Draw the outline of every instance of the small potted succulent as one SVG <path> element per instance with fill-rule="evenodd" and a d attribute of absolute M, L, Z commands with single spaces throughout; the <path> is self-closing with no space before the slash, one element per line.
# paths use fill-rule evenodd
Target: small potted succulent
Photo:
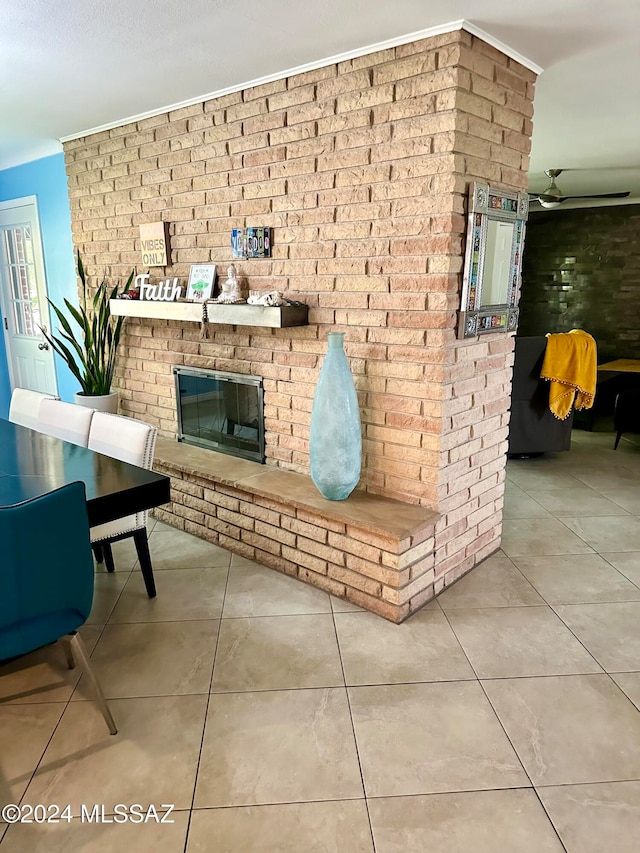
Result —
<path fill-rule="evenodd" d="M 118 285 L 111 289 L 104 278 L 97 288 L 93 299 L 87 300 L 87 276 L 78 250 L 77 257 L 77 272 L 82 284 L 82 302 L 77 308 L 68 299 L 64 300 L 68 316 L 52 302 L 48 300 L 59 322 L 58 336 L 43 330 L 43 334 L 56 353 L 63 359 L 82 388 L 75 396 L 75 402 L 103 411 L 117 412 L 118 396 L 111 388 L 115 367 L 116 358 L 124 317 L 111 317 L 109 300 L 118 297 Z M 130 289 L 134 274 L 132 270 L 124 288 L 125 293 Z"/>

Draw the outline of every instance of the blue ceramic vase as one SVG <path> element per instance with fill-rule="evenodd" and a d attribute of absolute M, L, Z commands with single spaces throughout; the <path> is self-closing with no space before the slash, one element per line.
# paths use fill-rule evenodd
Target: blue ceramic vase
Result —
<path fill-rule="evenodd" d="M 356 392 L 348 361 L 343 349 L 344 333 L 328 333 L 328 350 L 322 366 L 313 401 L 310 429 L 310 458 L 311 478 L 322 495 L 329 500 L 344 500 L 350 495 L 360 479 L 362 446 L 360 414 Z"/>

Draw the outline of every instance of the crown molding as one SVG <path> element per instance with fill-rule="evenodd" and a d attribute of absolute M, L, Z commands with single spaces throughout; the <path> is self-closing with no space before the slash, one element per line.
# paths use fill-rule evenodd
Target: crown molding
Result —
<path fill-rule="evenodd" d="M 470 22 L 463 20 L 460 28 L 479 38 L 538 75 L 542 73 L 544 69 L 536 63 L 521 54 L 490 34 Z"/>
<path fill-rule="evenodd" d="M 363 56 L 369 54 L 447 33 L 463 30 L 479 38 L 537 74 L 542 73 L 542 68 L 507 45 L 475 25 L 465 20 L 459 20 L 407 34 L 291 68 L 185 100 L 111 122 L 60 138 L 61 143 L 70 141 L 120 127 L 149 118 L 233 93 Z"/>

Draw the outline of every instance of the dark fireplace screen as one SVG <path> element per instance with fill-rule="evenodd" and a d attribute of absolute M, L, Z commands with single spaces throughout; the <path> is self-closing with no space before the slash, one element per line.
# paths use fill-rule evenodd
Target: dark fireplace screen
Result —
<path fill-rule="evenodd" d="M 232 455 L 264 463 L 264 431 L 262 378 L 203 369 L 174 367 L 178 421 L 178 441 L 209 448 Z"/>

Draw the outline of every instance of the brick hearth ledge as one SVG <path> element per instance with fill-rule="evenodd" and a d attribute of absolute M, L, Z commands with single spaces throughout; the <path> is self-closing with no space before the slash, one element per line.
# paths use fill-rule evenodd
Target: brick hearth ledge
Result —
<path fill-rule="evenodd" d="M 292 576 L 359 605 L 394 622 L 400 622 L 434 596 L 434 534 L 439 515 L 423 507 L 356 490 L 345 503 L 325 500 L 307 476 L 161 438 L 157 442 L 154 469 L 171 476 L 172 503 L 154 511 L 155 517 L 223 547 L 232 552 Z"/>

